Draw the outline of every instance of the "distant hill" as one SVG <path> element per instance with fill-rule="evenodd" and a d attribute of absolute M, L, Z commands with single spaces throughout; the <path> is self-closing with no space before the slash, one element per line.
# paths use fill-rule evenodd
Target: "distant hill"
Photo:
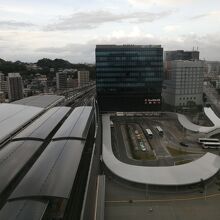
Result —
<path fill-rule="evenodd" d="M 8 61 L 6 61 L 2 59 L 0 59 L 0 71 L 6 74 L 10 72 L 23 72 L 27 70 L 26 67 L 27 66 L 23 63 L 19 61 L 14 62 Z"/>
<path fill-rule="evenodd" d="M 36 64 L 43 69 L 44 73 L 47 74 L 51 75 L 50 70 L 50 68 L 54 68 L 55 72 L 59 70 L 57 69 L 63 68 L 61 69 L 66 69 L 71 68 L 79 70 L 85 70 L 90 71 L 90 77 L 91 79 L 95 79 L 95 65 L 93 66 L 86 64 L 73 64 L 68 61 L 61 59 L 56 59 L 52 60 L 47 58 L 42 58 L 44 59 L 38 60 L 38 62 Z"/>
<path fill-rule="evenodd" d="M 72 64 L 71 63 L 67 61 L 62 59 L 57 59 L 53 60 L 46 58 L 42 58 L 44 59 L 38 60 L 38 62 L 36 63 L 39 67 L 44 68 L 52 68 L 56 69 L 63 68 L 72 68 Z"/>
<path fill-rule="evenodd" d="M 73 64 L 68 61 L 61 59 L 56 59 L 52 60 L 47 58 L 43 58 L 43 59 L 38 60 L 36 64 L 43 69 L 41 70 L 28 70 L 26 66 L 27 66 L 28 63 L 24 63 L 20 61 L 13 62 L 0 59 L 0 71 L 6 74 L 10 72 L 20 72 L 23 77 L 27 77 L 27 78 L 38 73 L 46 74 L 49 77 L 53 77 L 55 73 L 50 73 L 50 68 L 54 68 L 55 72 L 59 69 L 66 69 L 71 68 L 79 70 L 86 70 L 90 71 L 90 77 L 91 79 L 95 79 L 95 64 L 94 66 L 85 64 Z"/>

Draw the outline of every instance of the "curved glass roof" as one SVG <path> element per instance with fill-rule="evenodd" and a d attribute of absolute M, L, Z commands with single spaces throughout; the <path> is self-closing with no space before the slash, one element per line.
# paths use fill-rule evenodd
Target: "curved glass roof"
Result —
<path fill-rule="evenodd" d="M 83 107 L 79 107 L 75 108 L 68 118 L 54 136 L 53 139 L 53 140 L 64 139 L 68 138 L 71 139 L 71 138 L 86 139 L 90 125 L 92 119 L 94 115 L 93 107 L 85 106 Z"/>
<path fill-rule="evenodd" d="M 70 110 L 72 108 L 66 107 L 55 107 L 49 110 L 41 116 L 30 125 L 23 130 L 17 135 L 13 138 L 13 140 L 24 139 L 28 139 L 45 140 L 51 132 L 59 123 L 65 116 Z"/>
<path fill-rule="evenodd" d="M 0 143 L 1 143 L 13 134 L 18 130 L 20 129 L 43 111 L 43 109 L 42 108 L 26 106 L 13 104 L 7 104 L 3 103 L 5 104 L 0 104 Z"/>
<path fill-rule="evenodd" d="M 84 148 L 85 141 L 75 140 L 62 140 L 60 141 L 55 141 L 50 143 L 20 183 L 10 197 L 10 199 L 26 198 L 35 197 L 54 197 L 69 198 L 74 181 L 78 168 L 81 158 L 82 153 Z"/>
<path fill-rule="evenodd" d="M 12 142 L 10 143 L 0 150 L 0 195 L 15 177 L 34 155 L 39 148 L 41 147 L 42 143 L 41 141 L 15 141 L 17 142 Z"/>
<path fill-rule="evenodd" d="M 35 95 L 37 96 L 32 96 L 22 99 L 18 100 L 14 102 L 13 103 L 13 104 L 17 104 L 29 106 L 33 106 L 37 107 L 48 108 L 52 107 L 63 101 L 65 98 L 64 96 L 50 95 Z"/>
<path fill-rule="evenodd" d="M 0 214 L 0 219 L 3 220 L 39 220 L 43 219 L 43 216 L 45 212 L 48 205 L 48 201 L 40 200 L 36 201 L 32 200 L 17 200 L 19 201 L 15 201 L 7 202 L 5 206 L 1 209 Z"/>

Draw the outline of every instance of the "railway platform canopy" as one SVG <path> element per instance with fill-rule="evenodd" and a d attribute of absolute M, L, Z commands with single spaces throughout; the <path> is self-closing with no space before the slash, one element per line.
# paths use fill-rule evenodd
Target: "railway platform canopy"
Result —
<path fill-rule="evenodd" d="M 7 139 L 23 127 L 28 123 L 30 122 L 41 113 L 45 110 L 43 108 L 13 104 L 8 104 L 2 103 L 4 104 L 0 104 L 0 143 L 4 142 Z"/>
<path fill-rule="evenodd" d="M 43 94 L 45 95 L 40 95 L 32 96 L 22 99 L 18 100 L 13 102 L 13 104 L 17 104 L 29 106 L 42 107 L 40 108 L 48 109 L 54 107 L 58 105 L 60 105 L 65 101 L 65 97 L 64 96 L 52 95 L 47 95 Z"/>

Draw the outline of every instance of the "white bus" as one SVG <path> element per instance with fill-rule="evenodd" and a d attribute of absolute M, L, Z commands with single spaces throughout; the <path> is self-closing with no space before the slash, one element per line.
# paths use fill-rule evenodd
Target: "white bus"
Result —
<path fill-rule="evenodd" d="M 114 128 L 114 125 L 112 121 L 110 121 L 110 127 L 113 128 Z"/>
<path fill-rule="evenodd" d="M 205 142 L 214 143 L 219 142 L 219 139 L 211 138 L 199 138 L 198 141 L 198 143 L 202 143 L 201 144 Z"/>
<path fill-rule="evenodd" d="M 161 127 L 160 126 L 156 126 L 156 129 L 161 136 L 163 136 L 163 131 Z"/>
<path fill-rule="evenodd" d="M 204 142 L 203 144 L 202 142 L 202 147 L 205 149 L 212 148 L 213 149 L 220 148 L 220 142 Z"/>
<path fill-rule="evenodd" d="M 150 129 L 146 129 L 147 134 L 149 138 L 152 138 L 153 136 L 153 134 L 151 130 Z"/>

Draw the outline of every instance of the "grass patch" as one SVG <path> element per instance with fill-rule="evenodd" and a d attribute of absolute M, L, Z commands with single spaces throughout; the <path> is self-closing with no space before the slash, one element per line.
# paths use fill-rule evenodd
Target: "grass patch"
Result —
<path fill-rule="evenodd" d="M 131 153 L 133 158 L 137 160 L 143 160 L 141 161 L 150 160 L 154 160 L 156 159 L 155 155 L 151 152 L 144 152 L 139 149 L 139 146 L 137 151 L 136 147 L 137 149 L 137 147 L 135 143 L 134 144 L 134 140 L 132 140 L 133 131 L 129 128 L 127 124 L 126 123 L 125 128 L 126 134 L 128 138 L 128 141 Z"/>
<path fill-rule="evenodd" d="M 183 160 L 175 162 L 175 165 L 180 165 L 192 162 L 192 160 Z"/>
<path fill-rule="evenodd" d="M 155 155 L 151 153 L 138 151 L 136 153 L 133 149 L 132 154 L 134 159 L 139 160 L 154 160 L 157 158 L 154 156 Z"/>
<path fill-rule="evenodd" d="M 172 157 L 173 156 L 178 156 L 192 154 L 192 152 L 188 152 L 180 149 L 175 149 L 171 147 L 167 147 L 168 150 Z"/>

